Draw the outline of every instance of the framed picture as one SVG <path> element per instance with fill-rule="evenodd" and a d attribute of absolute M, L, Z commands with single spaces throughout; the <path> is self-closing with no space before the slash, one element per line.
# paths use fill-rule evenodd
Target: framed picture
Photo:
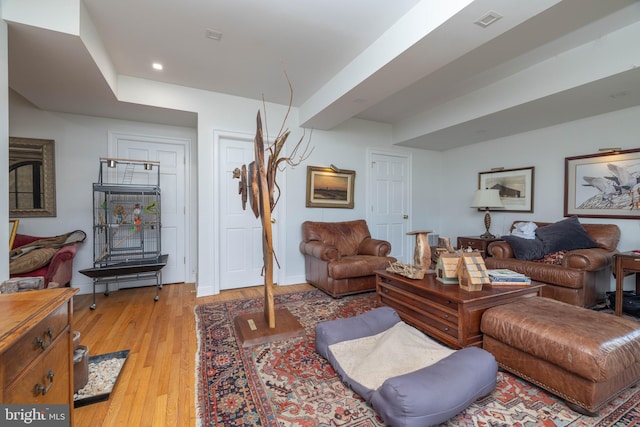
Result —
<path fill-rule="evenodd" d="M 570 216 L 602 218 L 640 219 L 640 148 L 620 151 L 579 156 L 565 158 L 564 216 Z"/>
<path fill-rule="evenodd" d="M 500 193 L 500 198 L 505 208 L 491 209 L 489 210 L 508 212 L 528 212 L 532 213 L 534 209 L 534 167 L 524 167 L 526 168 L 508 169 L 502 169 L 483 172 L 479 172 L 478 181 L 478 189 L 498 189 Z"/>
<path fill-rule="evenodd" d="M 15 237 L 16 236 L 19 222 L 19 220 L 9 220 L 9 250 L 11 251 Z"/>
<path fill-rule="evenodd" d="M 307 184 L 306 207 L 337 208 L 354 208 L 354 191 L 355 171 L 311 166 L 307 166 Z"/>

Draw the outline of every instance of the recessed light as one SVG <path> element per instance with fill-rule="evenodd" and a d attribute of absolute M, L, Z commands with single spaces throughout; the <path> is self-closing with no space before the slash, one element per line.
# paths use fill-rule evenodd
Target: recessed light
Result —
<path fill-rule="evenodd" d="M 493 11 L 489 11 L 477 20 L 474 23 L 484 28 L 485 28 L 494 23 L 498 20 L 502 18 L 502 15 L 498 14 L 498 13 Z"/>
<path fill-rule="evenodd" d="M 163 70 L 163 65 L 161 63 L 155 62 L 152 65 L 153 69 L 160 71 Z"/>

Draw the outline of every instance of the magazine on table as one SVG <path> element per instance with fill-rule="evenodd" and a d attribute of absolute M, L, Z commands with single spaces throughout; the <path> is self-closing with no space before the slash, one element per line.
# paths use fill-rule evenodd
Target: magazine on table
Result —
<path fill-rule="evenodd" d="M 526 275 L 514 271 L 509 269 L 488 269 L 487 271 L 488 275 L 492 278 L 499 279 L 529 279 Z"/>
<path fill-rule="evenodd" d="M 499 285 L 504 286 L 518 286 L 527 285 L 531 283 L 531 279 L 527 276 L 523 274 L 507 269 L 498 269 L 494 270 L 487 270 L 491 284 Z"/>

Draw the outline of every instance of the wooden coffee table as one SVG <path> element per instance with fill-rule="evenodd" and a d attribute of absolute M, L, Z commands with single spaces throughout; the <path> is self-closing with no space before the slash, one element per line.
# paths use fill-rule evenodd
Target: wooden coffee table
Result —
<path fill-rule="evenodd" d="M 462 289 L 456 284 L 444 284 L 436 280 L 435 274 L 429 274 L 420 280 L 411 279 L 379 269 L 376 273 L 377 292 L 379 303 L 394 308 L 405 322 L 450 346 L 457 349 L 470 346 L 482 347 L 483 336 L 480 330 L 481 315 L 489 308 L 511 302 L 519 298 L 539 296 L 544 284 L 533 282 L 529 285 L 514 287 L 496 287 L 489 285 L 484 285 L 481 291 L 470 292 Z"/>

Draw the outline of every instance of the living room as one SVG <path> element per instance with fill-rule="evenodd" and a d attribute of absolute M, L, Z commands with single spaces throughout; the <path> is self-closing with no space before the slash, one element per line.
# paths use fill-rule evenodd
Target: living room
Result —
<path fill-rule="evenodd" d="M 88 332 L 108 330 L 108 339 L 85 337 L 92 351 L 107 352 L 128 348 L 132 351 L 122 390 L 129 390 L 113 399 L 113 406 L 101 406 L 100 420 L 124 407 L 140 420 L 151 399 L 158 418 L 163 420 L 165 407 L 182 407 L 193 420 L 193 356 L 196 346 L 193 306 L 220 296 L 225 247 L 222 243 L 221 212 L 226 202 L 220 195 L 231 190 L 233 203 L 241 204 L 236 180 L 221 172 L 220 147 L 223 138 L 251 143 L 256 132 L 255 117 L 258 110 L 265 112 L 271 137 L 284 120 L 292 131 L 287 148 L 300 139 L 314 150 L 301 165 L 278 172 L 283 191 L 274 228 L 279 237 L 277 278 L 279 293 L 305 285 L 304 260 L 299 248 L 302 221 L 336 221 L 371 218 L 371 164 L 376 154 L 406 158 L 408 166 L 408 230 L 433 230 L 444 237 L 476 236 L 484 232 L 483 213 L 470 206 L 481 173 L 497 168 L 536 168 L 532 212 L 491 212 L 493 234 L 506 234 L 514 220 L 558 221 L 564 218 L 566 157 L 598 154 L 606 148 L 637 149 L 640 130 L 639 54 L 636 40 L 640 39 L 640 4 L 636 1 L 612 1 L 588 0 L 589 11 L 572 22 L 593 20 L 597 35 L 584 44 L 572 45 L 573 31 L 558 36 L 546 26 L 532 31 L 547 34 L 556 53 L 527 64 L 516 54 L 501 71 L 488 65 L 462 82 L 454 94 L 424 110 L 392 124 L 353 116 L 326 129 L 308 124 L 323 120 L 322 108 L 310 113 L 310 104 L 294 107 L 287 116 L 288 85 L 284 76 L 269 89 L 285 99 L 277 102 L 223 93 L 120 74 L 100 54 L 95 29 L 86 34 L 86 11 L 81 0 L 0 0 L 0 77 L 6 90 L 0 91 L 0 151 L 7 153 L 9 136 L 55 140 L 57 211 L 56 217 L 20 218 L 19 232 L 49 237 L 78 229 L 87 231 L 87 240 L 77 249 L 71 286 L 80 290 L 78 321 Z M 168 142 L 185 148 L 185 185 L 178 191 L 185 214 L 180 283 L 163 290 L 155 306 L 147 288 L 135 289 L 100 299 L 97 311 L 89 310 L 91 279 L 78 271 L 93 265 L 92 183 L 98 179 L 99 158 L 116 156 L 115 143 L 128 139 L 138 143 Z M 75 90 L 88 80 L 106 90 L 121 112 L 138 111 L 131 119 L 36 105 L 29 99 L 41 86 L 13 88 L 8 82 L 12 62 L 21 52 L 10 51 L 10 36 L 31 35 L 37 54 L 54 63 L 65 47 L 74 46 L 85 53 L 79 58 L 100 69 L 101 81 L 73 73 L 73 53 L 61 61 L 70 76 L 61 104 L 74 104 Z M 307 166 L 333 167 L 355 171 L 354 209 L 306 208 Z M 639 220 L 610 218 L 579 218 L 582 222 L 615 224 L 622 230 L 618 250 L 639 249 Z M 564 0 L 542 5 L 537 1 L 526 2 L 528 7 L 573 9 L 585 4 L 585 0 Z M 32 62 L 35 81 L 46 78 L 48 67 Z M 178 364 L 182 370 L 171 370 L 171 379 L 156 376 L 157 370 Z M 402 245 L 407 258 L 413 249 L 415 236 L 405 236 Z M 501 1 L 471 1 L 479 8 L 499 8 Z M 0 276 L 9 277 L 8 261 L 0 261 Z M 303 90 L 292 80 L 294 95 Z M 369 87 L 377 96 L 384 87 Z M 184 421 L 182 413 L 170 415 L 176 420 Z M 630 276 L 624 286 L 633 287 Z M 172 305 L 171 296 L 181 301 Z"/>
<path fill-rule="evenodd" d="M 291 139 L 308 138 L 313 149 L 312 156 L 300 167 L 287 170 L 281 219 L 277 228 L 282 236 L 280 284 L 291 284 L 304 282 L 304 270 L 298 249 L 299 225 L 305 220 L 334 221 L 367 217 L 368 173 L 371 153 L 376 151 L 407 156 L 410 160 L 410 229 L 434 229 L 438 234 L 454 239 L 458 236 L 480 234 L 483 230 L 481 214 L 468 206 L 478 183 L 478 173 L 500 167 L 507 168 L 535 167 L 534 211 L 530 213 L 493 213 L 493 234 L 505 234 L 514 219 L 555 221 L 563 218 L 565 157 L 596 153 L 603 147 L 636 148 L 638 128 L 634 90 L 622 96 L 608 93 L 606 84 L 592 94 L 619 105 L 609 106 L 602 115 L 596 107 L 589 117 L 575 118 L 570 112 L 572 103 L 552 111 L 557 117 L 534 117 L 549 124 L 541 127 L 536 123 L 516 123 L 517 133 L 491 138 L 491 113 L 520 98 L 533 96 L 527 92 L 530 86 L 544 94 L 554 81 L 535 77 L 556 73 L 566 79 L 577 73 L 578 66 L 558 68 L 566 62 L 586 65 L 584 49 L 590 61 L 592 48 L 620 69 L 633 62 L 634 48 L 624 49 L 637 31 L 637 3 L 632 4 L 614 13 L 613 23 L 621 20 L 623 28 L 600 40 L 569 51 L 556 59 L 563 64 L 544 62 L 430 111 L 436 116 L 448 113 L 462 123 L 468 120 L 456 116 L 484 117 L 486 129 L 470 137 L 479 141 L 468 146 L 456 141 L 447 149 L 421 149 L 394 144 L 400 132 L 410 133 L 412 126 L 401 127 L 355 118 L 346 121 L 330 130 L 314 130 L 312 134 L 294 125 L 300 121 L 301 110 L 294 108 L 288 118 L 288 125 L 293 126 Z M 92 220 L 87 201 L 91 199 L 91 182 L 96 181 L 98 158 L 108 155 L 114 134 L 153 135 L 187 141 L 188 166 L 187 204 L 198 208 L 188 210 L 184 281 L 197 283 L 198 295 L 210 295 L 219 292 L 218 264 L 221 250 L 218 246 L 220 200 L 210 196 L 222 185 L 209 164 L 219 155 L 211 142 L 219 132 L 231 131 L 252 139 L 255 112 L 263 106 L 261 101 L 205 91 L 196 91 L 148 80 L 118 76 L 119 95 L 126 101 L 198 112 L 187 114 L 182 126 L 154 124 L 140 121 L 127 121 L 42 110 L 12 90 L 7 93 L 8 133 L 15 136 L 56 140 L 56 169 L 58 213 L 56 218 L 27 218 L 21 221 L 20 228 L 33 235 L 49 235 L 66 232 L 73 228 L 90 230 Z M 356 171 L 354 209 L 312 209 L 304 207 L 307 165 L 331 166 Z M 637 221 L 596 218 L 582 221 L 616 223 L 622 230 L 619 249 L 628 250 L 637 247 Z M 279 126 L 286 113 L 286 105 L 266 103 L 270 130 Z M 78 251 L 74 267 L 80 269 L 92 265 L 92 244 L 84 244 Z M 72 284 L 88 293 L 91 281 L 75 271 Z M 422 119 L 437 129 L 437 119 L 420 115 L 412 120 Z M 492 91 L 492 106 L 483 101 L 483 91 Z M 589 101 L 577 94 L 572 101 L 575 106 Z M 403 135 L 406 145 L 411 145 L 410 135 Z M 282 92 L 289 91 L 283 78 Z"/>

